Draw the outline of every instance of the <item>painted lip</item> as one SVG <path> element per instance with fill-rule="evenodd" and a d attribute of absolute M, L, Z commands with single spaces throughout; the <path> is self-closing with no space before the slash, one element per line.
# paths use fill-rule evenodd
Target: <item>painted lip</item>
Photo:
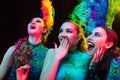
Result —
<path fill-rule="evenodd" d="M 95 44 L 93 42 L 89 41 L 88 42 L 88 50 L 92 50 L 95 46 Z"/>

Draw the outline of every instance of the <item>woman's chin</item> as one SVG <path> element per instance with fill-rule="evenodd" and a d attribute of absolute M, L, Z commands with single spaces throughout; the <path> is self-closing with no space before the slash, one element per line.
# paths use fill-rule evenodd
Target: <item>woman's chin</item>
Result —
<path fill-rule="evenodd" d="M 88 54 L 93 55 L 95 52 L 95 48 L 92 48 L 87 50 Z"/>

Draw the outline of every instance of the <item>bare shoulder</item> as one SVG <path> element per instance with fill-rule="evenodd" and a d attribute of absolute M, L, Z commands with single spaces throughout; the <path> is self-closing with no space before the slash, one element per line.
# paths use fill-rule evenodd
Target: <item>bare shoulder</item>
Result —
<path fill-rule="evenodd" d="M 9 47 L 7 51 L 14 51 L 16 47 L 16 45 L 12 45 L 14 46 Z"/>
<path fill-rule="evenodd" d="M 54 48 L 52 48 L 48 50 L 46 56 L 53 56 L 54 54 Z"/>
<path fill-rule="evenodd" d="M 6 53 L 4 54 L 7 55 L 11 55 L 16 48 L 15 44 L 14 46 L 9 47 Z"/>
<path fill-rule="evenodd" d="M 8 63 L 10 61 L 10 57 L 15 49 L 16 48 L 15 44 L 14 46 L 9 47 L 4 56 L 1 64 L 2 66 L 2 62 L 4 65 L 4 63 Z"/>
<path fill-rule="evenodd" d="M 54 48 L 52 48 L 48 50 L 47 54 L 52 54 L 54 52 Z"/>
<path fill-rule="evenodd" d="M 52 48 L 47 51 L 50 52 L 54 51 L 54 48 Z"/>
<path fill-rule="evenodd" d="M 12 47 L 9 47 L 4 56 L 0 65 L 0 80 L 2 80 L 2 78 L 4 78 L 10 68 L 9 64 L 11 60 L 11 55 L 15 49 L 17 47 L 13 46 L 10 46 Z"/>

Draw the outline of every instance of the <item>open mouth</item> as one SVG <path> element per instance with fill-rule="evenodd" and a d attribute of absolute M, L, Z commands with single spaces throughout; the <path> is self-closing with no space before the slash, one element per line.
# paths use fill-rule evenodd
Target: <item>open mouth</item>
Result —
<path fill-rule="evenodd" d="M 95 44 L 91 42 L 88 42 L 88 50 L 92 50 L 95 46 Z"/>
<path fill-rule="evenodd" d="M 36 27 L 32 25 L 31 24 L 30 29 L 35 29 Z"/>

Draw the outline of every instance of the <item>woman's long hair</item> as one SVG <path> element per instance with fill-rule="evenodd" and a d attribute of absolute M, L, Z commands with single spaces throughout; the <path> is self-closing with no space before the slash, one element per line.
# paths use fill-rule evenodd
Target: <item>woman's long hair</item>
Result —
<path fill-rule="evenodd" d="M 111 29 L 106 26 L 99 26 L 102 28 L 106 31 L 107 37 L 107 41 L 113 42 L 113 46 L 104 52 L 105 53 L 102 60 L 98 63 L 97 64 L 97 71 L 99 77 L 101 77 L 99 78 L 104 77 L 104 80 L 107 75 L 110 65 L 111 60 L 113 57 L 117 57 L 118 55 L 118 47 L 117 49 L 118 38 L 114 30 Z M 104 75 L 101 75 L 102 74 Z M 101 80 L 101 79 L 100 78 L 100 80 Z"/>

